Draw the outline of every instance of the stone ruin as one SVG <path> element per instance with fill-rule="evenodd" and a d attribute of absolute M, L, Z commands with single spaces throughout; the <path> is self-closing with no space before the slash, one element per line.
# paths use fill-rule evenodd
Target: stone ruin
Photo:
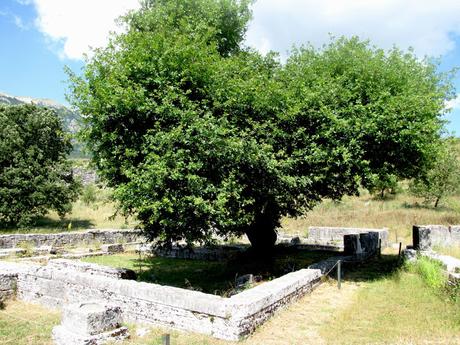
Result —
<path fill-rule="evenodd" d="M 236 341 L 250 334 L 276 311 L 310 292 L 321 283 L 323 275 L 340 260 L 351 262 L 355 260 L 362 261 L 378 253 L 383 238 L 382 231 L 377 231 L 363 231 L 345 235 L 343 241 L 346 255 L 337 256 L 245 290 L 230 297 L 223 297 L 186 289 L 134 281 L 135 273 L 129 270 L 122 270 L 65 259 L 57 259 L 49 260 L 46 265 L 29 262 L 16 262 L 0 261 L 0 298 L 16 297 L 24 301 L 64 310 L 62 324 L 53 330 L 53 336 L 57 344 L 102 344 L 108 339 L 120 339 L 129 333 L 119 326 L 121 321 L 148 324 L 206 334 L 217 338 Z M 64 235 L 30 235 L 29 239 L 43 246 L 45 239 L 73 241 L 68 237 L 75 232 Z M 98 233 L 93 231 L 92 235 L 75 233 L 79 239 L 96 234 L 107 237 L 110 242 L 114 242 L 112 235 Z M 193 256 L 190 251 L 183 255 L 184 248 L 177 248 L 174 257 Z M 209 256 L 206 251 L 204 256 L 211 260 L 221 257 L 223 252 L 217 251 L 216 256 Z M 18 241 L 16 236 L 13 240 L 2 237 L 3 244 Z M 117 245 L 112 252 L 118 252 L 120 248 L 118 243 L 109 243 Z M 300 239 L 295 245 L 305 246 Z M 79 325 L 74 327 L 68 326 L 72 324 Z"/>
<path fill-rule="evenodd" d="M 101 304 L 97 302 L 86 302 L 67 305 L 63 308 L 61 324 L 53 328 L 52 335 L 53 340 L 56 345 L 100 345 L 115 341 L 120 341 L 129 338 L 129 333 L 127 328 L 122 326 L 122 316 L 120 307 Z"/>

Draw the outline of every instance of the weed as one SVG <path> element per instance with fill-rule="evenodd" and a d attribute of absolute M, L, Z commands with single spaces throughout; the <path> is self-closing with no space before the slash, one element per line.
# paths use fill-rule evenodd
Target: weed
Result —
<path fill-rule="evenodd" d="M 34 244 L 30 241 L 21 241 L 15 246 L 18 248 L 22 249 L 23 251 L 22 256 L 27 257 L 33 256 L 34 252 Z"/>

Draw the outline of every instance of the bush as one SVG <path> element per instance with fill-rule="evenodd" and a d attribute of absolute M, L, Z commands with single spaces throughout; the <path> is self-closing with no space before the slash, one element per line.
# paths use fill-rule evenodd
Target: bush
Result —
<path fill-rule="evenodd" d="M 443 289 L 446 285 L 447 281 L 447 277 L 443 270 L 442 264 L 440 262 L 424 257 L 420 257 L 416 262 L 408 264 L 409 271 L 419 274 L 430 288 L 437 290 Z"/>
<path fill-rule="evenodd" d="M 76 199 L 80 184 L 73 179 L 70 162 L 66 159 L 72 148 L 69 137 L 64 133 L 61 121 L 53 111 L 32 105 L 10 106 L 0 105 L 0 227 L 24 227 L 32 224 L 36 218 L 45 214 L 51 209 L 56 211 L 62 217 L 71 210 L 71 202 Z"/>

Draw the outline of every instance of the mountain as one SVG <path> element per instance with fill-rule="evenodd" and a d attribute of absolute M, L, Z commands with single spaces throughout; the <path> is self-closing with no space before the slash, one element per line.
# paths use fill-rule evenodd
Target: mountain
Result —
<path fill-rule="evenodd" d="M 25 104 L 34 104 L 43 107 L 49 108 L 55 111 L 62 120 L 64 125 L 65 130 L 74 135 L 76 134 L 79 129 L 79 124 L 81 120 L 80 114 L 71 110 L 63 105 L 53 100 L 47 99 L 43 99 L 27 97 L 14 96 L 3 93 L 0 92 L 0 104 L 16 105 Z M 71 156 L 76 157 L 82 157 L 81 149 L 81 145 L 74 139 L 73 141 L 74 149 Z"/>
<path fill-rule="evenodd" d="M 81 118 L 79 114 L 73 111 L 61 104 L 55 101 L 48 99 L 42 99 L 27 97 L 13 96 L 0 92 L 0 104 L 16 105 L 25 104 L 35 104 L 39 106 L 49 108 L 55 110 L 58 115 L 62 118 L 64 124 L 64 128 L 70 133 L 74 134 L 78 131 L 79 127 L 79 123 Z"/>

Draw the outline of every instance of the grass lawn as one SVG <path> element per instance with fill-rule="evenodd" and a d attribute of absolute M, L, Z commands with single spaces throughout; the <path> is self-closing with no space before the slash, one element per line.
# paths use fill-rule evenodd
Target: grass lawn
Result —
<path fill-rule="evenodd" d="M 141 258 L 135 254 L 127 254 L 91 257 L 83 259 L 82 261 L 100 264 L 113 267 L 134 269 L 138 274 L 138 280 L 142 281 L 192 289 L 220 295 L 226 295 L 235 288 L 235 277 L 250 273 L 261 276 L 264 281 L 278 277 L 292 271 L 307 267 L 311 264 L 336 255 L 334 252 L 318 251 L 296 250 L 290 248 L 278 248 L 272 260 L 257 260 L 244 254 L 234 259 L 227 261 L 215 262 L 195 260 L 172 259 L 157 257 L 146 257 L 145 255 Z"/>
<path fill-rule="evenodd" d="M 404 268 L 398 268 L 395 256 L 384 256 L 382 260 L 377 260 L 359 267 L 346 270 L 346 279 L 339 291 L 334 281 L 326 282 L 310 294 L 277 313 L 250 337 L 238 343 L 244 345 L 285 345 L 334 344 L 361 345 L 404 344 L 408 345 L 437 344 L 460 344 L 460 304 L 453 302 L 429 287 L 420 275 Z M 20 302 L 9 302 L 5 310 L 0 310 L 0 343 L 20 345 L 31 344 L 50 344 L 50 330 L 58 321 L 58 314 Z M 171 345 L 228 345 L 236 343 L 217 340 L 207 336 L 157 328 L 152 328 L 149 334 L 143 337 L 136 336 L 136 326 L 128 325 L 133 336 L 125 345 L 146 345 L 161 344 L 161 335 L 166 332 L 171 334 Z"/>

